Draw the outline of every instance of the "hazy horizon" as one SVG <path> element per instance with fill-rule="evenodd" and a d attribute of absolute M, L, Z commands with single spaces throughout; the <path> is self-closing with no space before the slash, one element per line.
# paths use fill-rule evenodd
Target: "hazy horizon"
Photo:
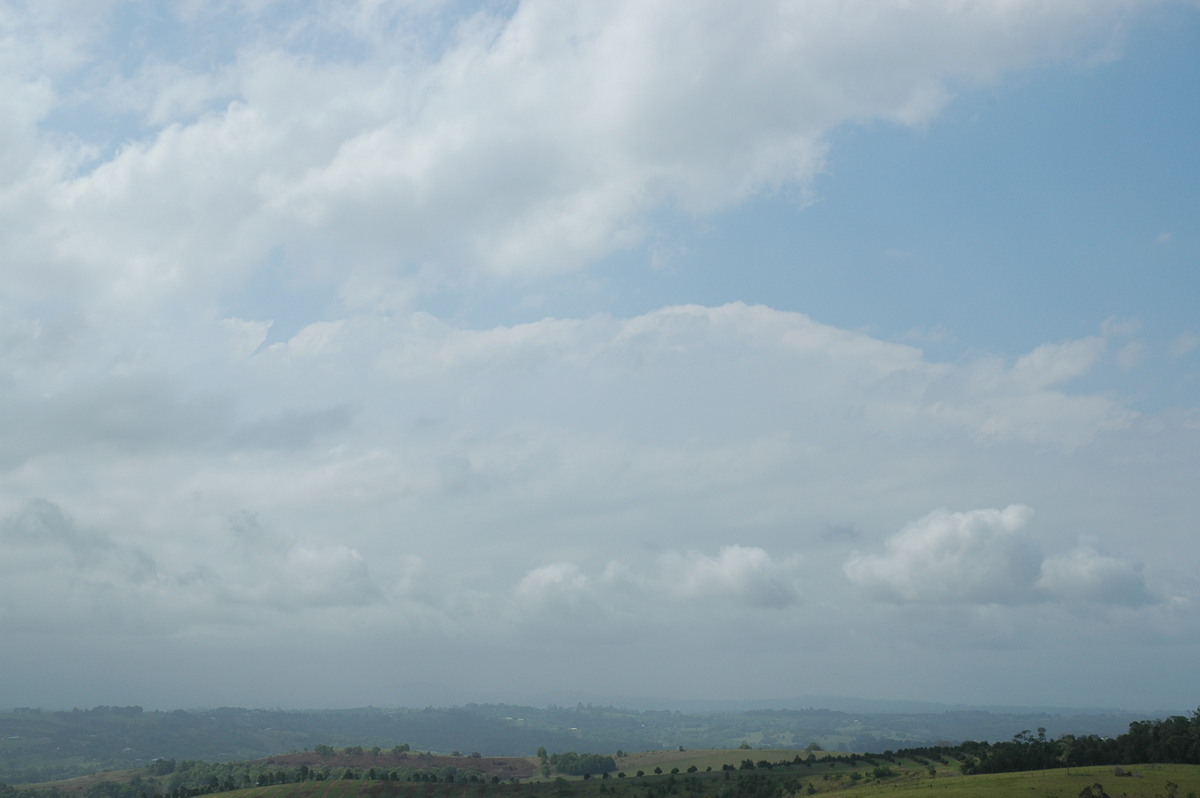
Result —
<path fill-rule="evenodd" d="M 1 707 L 0 711 L 36 710 L 43 713 L 86 711 L 108 707 L 118 710 L 135 706 L 146 712 L 203 712 L 225 709 L 272 712 L 310 712 L 439 708 L 463 708 L 473 706 L 507 706 L 543 709 L 552 707 L 571 708 L 580 705 L 591 708 L 608 707 L 637 712 L 679 712 L 685 714 L 700 714 L 764 710 L 787 711 L 829 711 L 846 714 L 934 715 L 961 712 L 978 712 L 999 715 L 1058 714 L 1081 717 L 1094 715 L 1133 716 L 1152 718 L 1191 714 L 1197 707 L 1171 708 L 1041 705 L 982 705 L 895 699 L 810 695 L 731 699 L 607 695 L 567 691 L 547 693 L 462 693 L 446 688 L 429 688 L 422 694 L 426 700 L 415 699 L 403 704 L 365 704 L 353 706 L 310 706 L 294 705 L 272 706 L 243 705 L 147 706 L 139 704 L 101 704 L 89 706 L 29 706 Z"/>
<path fill-rule="evenodd" d="M 802 2 L 475 0 L 234 0 L 219 2 L 0 3 L 0 702 L 0 706 L 406 706 L 414 695 L 587 694 L 726 700 L 829 694 L 977 706 L 1127 707 L 1184 712 L 1200 703 L 1200 489 L 1200 6 L 1190 0 L 809 0 Z"/>

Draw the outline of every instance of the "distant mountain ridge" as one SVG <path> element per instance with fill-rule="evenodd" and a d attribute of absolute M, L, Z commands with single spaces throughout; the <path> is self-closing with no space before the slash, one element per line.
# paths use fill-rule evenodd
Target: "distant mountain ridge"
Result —
<path fill-rule="evenodd" d="M 415 687 L 414 693 L 437 699 L 426 703 L 433 706 L 454 706 L 497 703 L 539 707 L 550 706 L 574 706 L 580 703 L 644 711 L 668 710 L 692 713 L 733 712 L 767 709 L 786 709 L 791 710 L 824 709 L 850 713 L 893 714 L 939 714 L 947 712 L 986 712 L 994 714 L 1023 715 L 1033 714 L 1071 716 L 1098 715 L 1160 717 L 1179 711 L 1178 708 L 1080 707 L 1057 705 L 1014 705 L 949 703 L 909 699 L 888 699 L 808 694 L 778 698 L 730 699 L 672 698 L 638 695 L 614 695 L 577 691 L 506 692 L 471 693 L 450 689 L 440 685 L 423 684 Z"/>

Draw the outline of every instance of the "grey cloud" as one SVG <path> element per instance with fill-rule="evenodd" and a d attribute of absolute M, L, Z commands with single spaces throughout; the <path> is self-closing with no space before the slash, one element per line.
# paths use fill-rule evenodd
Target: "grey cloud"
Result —
<path fill-rule="evenodd" d="M 228 418 L 228 407 L 219 401 L 187 398 L 163 379 L 147 376 L 137 377 L 106 377 L 81 381 L 53 391 L 37 400 L 16 395 L 16 385 L 0 400 L 11 423 L 0 445 L 0 460 L 11 467 L 42 455 L 91 449 L 99 449 L 122 453 L 163 451 L 180 447 L 208 446 L 212 438 L 219 437 Z"/>
<path fill-rule="evenodd" d="M 231 399 L 217 395 L 194 395 L 164 375 L 145 374 L 137 376 L 107 376 L 70 383 L 35 399 L 29 386 L 10 384 L 0 391 L 0 410 L 9 422 L 0 443 L 0 464 L 13 468 L 37 457 L 72 452 L 99 451 L 121 456 L 199 451 L 242 450 L 296 450 L 312 446 L 318 440 L 347 428 L 353 413 L 346 404 L 314 410 L 287 410 L 239 423 Z"/>
<path fill-rule="evenodd" d="M 56 502 L 33 499 L 0 523 L 0 574 L 0 600 L 7 604 L 19 603 L 24 612 L 10 615 L 8 622 L 23 628 L 71 629 L 102 628 L 136 631 L 149 628 L 145 603 L 155 597 L 160 586 L 158 562 L 142 548 L 123 544 L 100 532 L 82 528 Z"/>
<path fill-rule="evenodd" d="M 118 575 L 140 584 L 155 577 L 157 567 L 153 558 L 141 549 L 119 545 L 101 532 L 83 529 L 56 503 L 43 499 L 31 500 L 0 524 L 0 538 L 5 544 L 6 559 L 11 563 L 14 558 L 35 557 L 44 566 L 50 568 L 68 567 L 80 573 L 95 573 L 103 578 L 107 570 L 115 566 Z"/>
<path fill-rule="evenodd" d="M 830 542 L 853 542 L 859 540 L 862 533 L 852 524 L 838 524 L 826 523 L 820 536 L 822 540 Z"/>
<path fill-rule="evenodd" d="M 300 541 L 272 522 L 264 521 L 259 513 L 242 510 L 227 519 L 228 538 L 204 567 L 191 569 L 181 583 L 194 584 L 227 612 L 253 618 L 265 612 L 295 614 L 307 611 L 371 606 L 386 603 L 389 599 L 386 589 L 372 574 L 368 563 L 355 548 L 332 541 Z M 420 564 L 409 563 L 408 572 L 396 580 L 403 583 Z"/>
<path fill-rule="evenodd" d="M 352 421 L 352 412 L 348 406 L 343 405 L 309 412 L 290 412 L 261 419 L 240 426 L 229 433 L 227 437 L 233 447 L 248 448 L 286 450 L 302 449 L 313 445 L 317 440 L 346 429 Z"/>
<path fill-rule="evenodd" d="M 8 613 L 7 623 L 26 629 L 110 631 L 137 634 L 156 634 L 168 629 L 180 631 L 224 624 L 256 624 L 272 617 L 380 606 L 413 593 L 413 584 L 421 569 L 420 560 L 402 561 L 393 590 L 376 579 L 364 558 L 353 548 L 335 543 L 303 543 L 264 528 L 252 514 L 239 514 L 230 522 L 230 546 L 213 539 L 182 562 L 160 561 L 139 547 L 114 540 L 110 535 L 81 527 L 56 502 L 33 500 L 0 523 L 0 603 L 24 607 L 21 613 Z M 315 628 L 323 622 L 309 618 Z"/>
<path fill-rule="evenodd" d="M 26 547 L 62 545 L 68 549 L 77 552 L 85 559 L 90 553 L 111 547 L 111 542 L 99 534 L 80 531 L 59 505 L 44 499 L 37 499 L 29 502 L 17 512 L 0 524 L 0 533 L 7 543 Z"/>

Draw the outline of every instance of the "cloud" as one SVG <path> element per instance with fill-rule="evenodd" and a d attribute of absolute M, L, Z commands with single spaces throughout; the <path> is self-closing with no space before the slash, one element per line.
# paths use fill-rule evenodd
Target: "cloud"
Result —
<path fill-rule="evenodd" d="M 55 503 L 40 499 L 31 501 L 0 525 L 0 535 L 8 546 L 6 564 L 11 567 L 18 557 L 24 566 L 29 566 L 31 558 L 43 564 L 68 563 L 73 567 L 80 568 L 110 556 L 134 566 L 133 572 L 153 570 L 153 564 L 141 552 L 123 551 L 106 536 L 97 532 L 79 529 L 71 518 Z"/>
<path fill-rule="evenodd" d="M 766 551 L 760 548 L 734 545 L 722 547 L 715 557 L 694 551 L 682 553 L 671 552 L 660 556 L 661 578 L 671 593 L 683 599 L 743 602 L 753 607 L 772 608 L 786 607 L 800 601 L 800 593 L 789 563 L 775 563 Z"/>
<path fill-rule="evenodd" d="M 513 589 L 513 620 L 520 625 L 538 624 L 543 617 L 571 617 L 585 621 L 593 632 L 608 626 L 620 627 L 636 621 L 643 623 L 669 622 L 684 607 L 688 614 L 700 607 L 711 616 L 714 610 L 735 611 L 785 608 L 800 603 L 798 559 L 776 560 L 762 548 L 727 544 L 712 555 L 697 551 L 665 551 L 649 562 L 610 561 L 592 576 L 574 562 L 555 562 L 529 570 Z"/>
<path fill-rule="evenodd" d="M 1155 599 L 1145 584 L 1141 565 L 1131 560 L 1114 557 L 1099 553 L 1092 545 L 1084 544 L 1065 554 L 1045 558 L 1038 587 L 1054 600 L 1076 603 L 1081 602 L 1110 605 L 1137 606 L 1152 603 Z"/>
<path fill-rule="evenodd" d="M 996 358 L 984 356 L 944 372 L 929 387 L 927 411 L 953 423 L 973 429 L 980 437 L 1000 441 L 1022 439 L 1072 450 L 1091 441 L 1098 431 L 1125 428 L 1137 418 L 1135 413 L 1102 396 L 1071 396 L 1058 387 L 1089 372 L 1099 363 L 1108 346 L 1104 337 L 1093 336 L 1082 339 L 1042 345 L 1022 356 L 1011 366 Z"/>
<path fill-rule="evenodd" d="M 515 588 L 515 594 L 520 601 L 541 607 L 555 606 L 562 604 L 573 605 L 590 592 L 589 581 L 574 564 L 560 562 L 550 564 L 533 569 L 524 576 Z"/>
<path fill-rule="evenodd" d="M 941 509 L 917 520 L 886 541 L 884 554 L 854 554 L 842 567 L 851 582 L 877 600 L 904 603 L 1017 605 L 1045 601 L 1075 605 L 1140 606 L 1155 601 L 1144 580 L 1140 563 L 1100 553 L 1090 544 L 1082 544 L 1063 554 L 1044 556 L 1037 541 L 1025 530 L 1033 512 L 1024 505 L 1011 505 L 1003 510 L 992 509 L 953 513 Z"/>
<path fill-rule="evenodd" d="M 909 514 L 933 492 L 912 486 L 960 484 L 962 469 L 1010 481 L 986 441 L 1044 451 L 1052 464 L 1081 446 L 1100 446 L 1129 424 L 1125 408 L 1110 400 L 1048 388 L 994 357 L 938 364 L 915 348 L 824 325 L 802 315 L 736 303 L 719 307 L 677 306 L 627 318 L 556 319 L 485 329 L 463 329 L 424 313 L 392 318 L 361 314 L 305 327 L 289 340 L 258 347 L 265 326 L 219 318 L 195 322 L 188 346 L 114 356 L 107 340 L 86 334 L 52 335 L 44 324 L 10 324 L 9 379 L 0 396 L 17 424 L 3 442 L 11 495 L 50 495 L 125 548 L 147 551 L 156 564 L 154 621 L 201 625 L 299 612 L 410 606 L 468 628 L 495 603 L 509 605 L 510 573 L 528 574 L 512 594 L 513 612 L 600 612 L 628 618 L 634 594 L 665 608 L 691 603 L 730 612 L 803 607 L 842 565 L 797 559 L 797 544 L 779 531 L 805 528 L 827 558 L 870 539 L 866 532 L 831 539 L 829 528 L 865 530 Z M 984 579 L 959 583 L 926 575 L 907 587 L 896 573 L 925 538 L 913 531 L 889 556 L 865 557 L 849 571 L 868 592 L 911 600 L 1011 601 L 1038 577 L 1019 580 L 1021 532 L 993 535 L 987 521 L 969 516 L 956 558 L 967 564 L 998 550 Z M 615 552 L 644 546 L 648 528 L 663 529 L 660 549 L 635 558 Z M 545 570 L 529 571 L 511 545 L 537 552 Z M 86 487 L 101 466 L 110 486 L 100 493 Z M 246 549 L 245 540 L 266 535 L 269 545 Z M 476 540 L 469 552 L 457 551 L 453 540 Z M 935 524 L 924 536 L 949 535 Z M 480 538 L 481 518 L 494 533 Z"/>
<path fill-rule="evenodd" d="M 0 406 L 13 424 L 13 432 L 0 443 L 0 469 L 17 467 L 33 458 L 70 452 L 115 452 L 126 456 L 187 450 L 224 449 L 290 449 L 309 446 L 316 440 L 345 429 L 352 415 L 346 406 L 294 411 L 241 421 L 230 397 L 190 395 L 183 386 L 161 374 L 110 374 L 55 387 L 53 391 L 35 397 L 20 387 L 0 388 Z"/>
<path fill-rule="evenodd" d="M 1087 373 L 1106 350 L 1106 341 L 1098 336 L 1055 344 L 1047 344 L 1040 346 L 1017 360 L 1012 371 L 1015 380 L 1031 388 L 1041 389 L 1064 382 Z"/>
<path fill-rule="evenodd" d="M 1194 351 L 1200 347 L 1200 335 L 1190 332 L 1184 332 L 1179 335 L 1171 344 L 1168 351 L 1174 357 L 1181 357 Z"/>
<path fill-rule="evenodd" d="M 285 644 L 339 651 L 365 645 L 363 685 L 387 683 L 386 663 L 421 661 L 425 675 L 540 682 L 521 666 L 529 640 L 548 645 L 571 626 L 571 664 L 615 686 L 628 662 L 673 661 L 680 627 L 713 629 L 686 642 L 700 691 L 737 673 L 775 673 L 774 685 L 845 669 L 943 632 L 945 618 L 994 618 L 986 645 L 1048 640 L 1104 616 L 1171 642 L 1187 640 L 1197 591 L 1177 552 L 1191 550 L 1198 425 L 1194 411 L 1160 415 L 1098 388 L 1139 354 L 1132 323 L 1110 320 L 1095 334 L 1029 345 L 1027 353 L 972 352 L 944 361 L 919 348 L 763 305 L 657 305 L 652 291 L 636 294 L 646 311 L 577 312 L 557 302 L 572 285 L 608 292 L 613 268 L 580 277 L 607 254 L 645 245 L 674 250 L 679 218 L 713 216 L 767 193 L 808 204 L 838 161 L 837 135 L 855 125 L 928 126 L 962 90 L 1044 61 L 1082 61 L 1101 51 L 1140 4 L 1112 1 L 924 3 L 824 0 L 802 3 L 668 2 L 451 4 L 433 3 L 181 3 L 169 9 L 125 2 L 23 4 L 0 14 L 0 416 L 0 628 L 29 642 L 30 661 L 85 662 L 88 635 L 186 664 L 196 652 L 271 651 Z M 931 507 L 987 508 L 1017 496 L 1039 508 L 1036 540 L 1023 507 L 927 514 Z M 525 297 L 537 297 L 546 317 L 524 323 L 496 323 Z M 907 343 L 945 341 L 934 319 Z M 496 294 L 515 299 L 504 309 L 469 307 Z M 655 683 L 677 692 L 677 671 Z M 1155 546 L 1128 537 L 1151 528 Z"/>
<path fill-rule="evenodd" d="M 52 49 L 35 57 L 21 44 L 7 88 L 0 201 L 37 211 L 38 224 L 18 214 L 3 230 L 5 261 L 19 266 L 9 283 L 31 302 L 45 301 L 72 284 L 78 294 L 131 310 L 190 297 L 230 297 L 281 250 L 299 271 L 356 303 L 373 293 L 404 295 L 460 283 L 472 275 L 545 275 L 580 269 L 598 257 L 647 240 L 654 215 L 668 208 L 708 214 L 764 191 L 793 190 L 803 197 L 828 160 L 828 133 L 844 123 L 880 119 L 909 126 L 928 123 L 957 88 L 1048 57 L 1071 58 L 1091 50 L 1120 15 L 1125 3 L 977 3 L 965 8 L 894 3 L 756 3 L 734 12 L 724 3 L 618 2 L 600 9 L 529 0 L 502 17 L 483 10 L 455 22 L 436 5 L 304 7 L 225 5 L 194 13 L 147 14 L 124 8 L 135 30 L 115 32 L 110 41 L 94 33 L 116 25 L 99 3 L 85 24 L 71 23 L 65 5 L 31 16 L 11 15 L 8 39 L 18 43 L 31 26 Z M 56 136 L 39 133 L 38 123 L 57 109 L 76 112 L 96 94 L 113 110 L 134 117 L 97 142 L 95 127 Z M 99 88 L 71 92 L 86 74 L 105 76 Z M 435 33 L 436 47 L 412 35 L 415 28 Z M 119 40 L 140 30 L 145 48 Z"/>
<path fill-rule="evenodd" d="M 106 534 L 81 528 L 57 503 L 37 499 L 22 506 L 0 524 L 0 571 L 4 576 L 1 596 L 8 607 L 23 606 L 23 612 L 0 615 L 0 623 L 24 631 L 35 629 L 141 635 L 188 631 L 214 625 L 259 623 L 268 616 L 284 617 L 303 614 L 315 630 L 323 624 L 313 613 L 329 610 L 370 607 L 388 598 L 407 599 L 421 567 L 420 558 L 407 560 L 390 587 L 375 580 L 361 554 L 346 545 L 302 542 L 263 529 L 255 517 L 242 515 L 231 522 L 229 543 L 209 537 L 210 555 L 190 552 L 187 561 L 174 561 L 170 554 L 156 558 L 140 548 L 121 543 Z"/>
<path fill-rule="evenodd" d="M 1033 511 L 1022 505 L 1011 505 L 1003 510 L 988 509 L 954 513 L 944 510 L 936 511 L 910 524 L 885 543 L 885 553 L 873 555 L 858 554 L 848 560 L 842 569 L 851 581 L 877 599 L 888 601 L 940 603 L 1020 603 L 1034 600 L 1042 556 L 1036 541 L 1024 531 Z"/>
<path fill-rule="evenodd" d="M 129 631 L 141 628 L 145 602 L 155 600 L 159 585 L 159 567 L 154 557 L 140 548 L 121 544 L 101 532 L 82 528 L 57 503 L 41 499 L 28 501 L 0 523 L 0 607 L 0 626 L 11 632 L 37 630 L 52 634 L 102 630 Z"/>

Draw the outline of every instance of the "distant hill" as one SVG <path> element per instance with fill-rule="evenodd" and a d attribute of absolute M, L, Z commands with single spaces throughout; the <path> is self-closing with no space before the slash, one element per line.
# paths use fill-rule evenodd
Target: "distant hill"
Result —
<path fill-rule="evenodd" d="M 732 749 L 744 744 L 759 748 L 797 750 L 814 743 L 829 751 L 871 752 L 965 740 L 1005 741 L 1021 730 L 1044 728 L 1052 738 L 1063 734 L 1115 736 L 1141 717 L 1129 714 L 1003 713 L 973 710 L 927 713 L 911 711 L 876 712 L 774 707 L 728 710 L 712 704 L 709 711 L 645 710 L 580 704 L 534 708 L 508 704 L 474 704 L 450 708 L 293 711 L 233 708 L 206 710 L 144 711 L 139 707 L 103 707 L 59 713 L 26 708 L 0 714 L 0 781 L 12 784 L 49 781 L 109 769 L 141 767 L 155 759 L 228 761 L 256 759 L 312 749 L 319 745 L 391 748 L 401 744 L 436 753 L 479 752 L 486 756 L 532 756 L 540 746 L 548 750 L 609 753 L 619 750 Z"/>

